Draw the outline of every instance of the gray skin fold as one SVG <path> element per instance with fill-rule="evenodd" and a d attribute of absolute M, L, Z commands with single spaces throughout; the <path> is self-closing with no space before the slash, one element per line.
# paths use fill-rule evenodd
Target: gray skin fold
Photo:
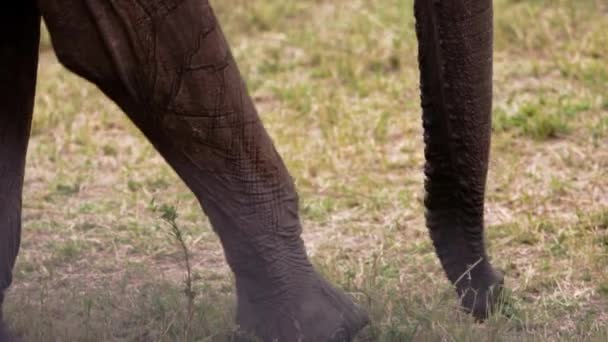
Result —
<path fill-rule="evenodd" d="M 21 204 L 25 158 L 31 121 L 36 75 L 40 17 L 45 19 L 58 58 L 68 69 L 93 83 L 119 106 L 145 135 L 197 197 L 222 243 L 228 263 L 235 275 L 238 306 L 236 320 L 243 331 L 266 341 L 350 341 L 368 321 L 367 314 L 342 291 L 332 286 L 315 271 L 307 256 L 302 239 L 297 194 L 293 181 L 262 124 L 213 11 L 207 0 L 128 1 L 124 0 L 25 0 L 16 5 L 17 10 L 1 14 L 0 62 L 6 66 L 0 73 L 0 300 L 11 282 L 12 270 L 19 247 Z M 490 119 L 492 83 L 492 4 L 490 0 L 416 1 L 415 10 L 420 62 L 423 117 L 425 132 L 427 223 L 440 260 L 450 280 L 455 284 L 465 309 L 482 319 L 489 312 L 495 297 L 491 289 L 503 281 L 488 261 L 483 239 L 483 210 L 490 138 Z M 11 341 L 10 337 L 0 322 L 0 342 Z M 474 263 L 469 275 L 462 277 Z"/>

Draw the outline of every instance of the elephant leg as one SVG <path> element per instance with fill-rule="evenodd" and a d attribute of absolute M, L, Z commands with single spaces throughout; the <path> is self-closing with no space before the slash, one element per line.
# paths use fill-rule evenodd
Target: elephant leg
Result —
<path fill-rule="evenodd" d="M 342 292 L 334 288 L 316 273 L 307 256 L 302 239 L 296 190 L 293 181 L 262 124 L 215 16 L 207 0 L 174 0 L 158 1 L 40 0 L 40 6 L 59 59 L 66 67 L 95 84 L 124 110 L 197 197 L 222 243 L 227 261 L 235 275 L 238 301 L 237 320 L 242 330 L 253 333 L 266 341 L 313 341 L 348 340 L 367 323 L 366 315 Z"/>
<path fill-rule="evenodd" d="M 21 228 L 21 209 L 25 162 L 32 117 L 36 78 L 38 53 L 40 17 L 33 1 L 26 0 L 14 4 L 0 13 L 0 180 L 0 342 L 8 341 L 9 337 L 3 326 L 2 319 L 2 304 L 5 292 L 11 284 L 13 269 L 19 248 Z"/>
<path fill-rule="evenodd" d="M 425 200 L 427 225 L 438 256 L 450 281 L 455 284 L 463 307 L 479 319 L 486 317 L 491 311 L 503 281 L 502 276 L 494 270 L 488 259 L 484 243 L 484 201 L 491 132 L 493 20 L 492 0 L 415 0 L 416 29 L 419 45 L 419 53 L 426 165 L 425 169 L 427 194 Z"/>

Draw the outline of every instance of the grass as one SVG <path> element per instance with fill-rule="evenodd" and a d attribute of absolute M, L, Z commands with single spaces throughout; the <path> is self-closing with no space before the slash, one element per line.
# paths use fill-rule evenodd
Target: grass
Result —
<path fill-rule="evenodd" d="M 422 199 L 422 144 L 412 0 L 220 1 L 214 3 L 264 121 L 300 189 L 306 244 L 315 263 L 332 281 L 349 291 L 372 315 L 372 325 L 363 332 L 358 341 L 513 341 L 564 340 L 605 341 L 608 337 L 608 169 L 608 108 L 606 59 L 608 55 L 608 8 L 602 0 L 496 0 L 495 106 L 493 146 L 487 205 L 488 241 L 495 264 L 507 274 L 509 316 L 499 314 L 481 326 L 455 309 L 456 301 L 438 263 L 424 227 Z M 10 324 L 30 341 L 173 340 L 211 341 L 224 340 L 234 331 L 234 291 L 219 242 L 191 193 L 119 110 L 90 85 L 65 71 L 55 60 L 46 34 L 42 46 L 36 111 L 26 177 L 23 243 L 7 308 Z M 184 249 L 169 235 L 175 223 L 191 262 L 192 297 L 184 296 Z M 170 226 L 157 208 L 175 208 Z"/>

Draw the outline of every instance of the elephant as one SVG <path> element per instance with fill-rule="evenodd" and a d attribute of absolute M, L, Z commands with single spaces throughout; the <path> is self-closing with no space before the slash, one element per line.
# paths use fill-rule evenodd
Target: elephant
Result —
<path fill-rule="evenodd" d="M 236 322 L 241 329 L 265 341 L 350 341 L 369 321 L 368 314 L 347 295 L 322 277 L 312 265 L 302 240 L 296 186 L 260 119 L 209 0 L 16 0 L 1 15 L 0 78 L 0 322 L 2 300 L 12 281 L 12 274 L 20 243 L 22 198 L 26 155 L 33 113 L 41 19 L 46 23 L 58 60 L 69 70 L 94 84 L 124 111 L 193 192 L 220 239 L 228 265 L 234 274 L 237 299 Z M 462 308 L 480 321 L 491 314 L 503 287 L 503 275 L 492 267 L 484 242 L 484 202 L 491 131 L 493 47 L 493 0 L 414 0 L 426 162 L 424 166 L 426 221 L 439 261 L 458 294 Z M 12 341 L 5 324 L 0 323 L 0 342 Z"/>

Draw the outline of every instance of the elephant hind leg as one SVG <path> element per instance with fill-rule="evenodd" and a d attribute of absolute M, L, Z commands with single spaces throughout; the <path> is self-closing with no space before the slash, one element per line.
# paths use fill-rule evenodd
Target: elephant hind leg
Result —
<path fill-rule="evenodd" d="M 495 271 L 488 260 L 484 242 L 484 198 L 490 146 L 492 91 L 492 0 L 461 0 L 437 1 L 415 0 L 416 29 L 419 43 L 419 52 L 426 163 L 425 167 L 427 222 L 438 256 L 449 279 L 455 284 L 464 308 L 478 318 L 484 318 L 491 310 L 502 283 L 502 276 Z"/>
<path fill-rule="evenodd" d="M 161 3 L 140 1 L 49 0 L 39 2 L 60 61 L 71 70 L 93 82 L 122 108 L 195 194 L 221 240 L 228 263 L 235 275 L 238 301 L 237 321 L 243 329 L 267 341 L 310 341 L 347 340 L 366 324 L 367 317 L 345 294 L 334 288 L 317 274 L 307 256 L 302 239 L 298 207 L 298 198 L 293 181 L 262 124 L 208 0 L 168 0 Z"/>
<path fill-rule="evenodd" d="M 11 284 L 12 272 L 19 249 L 21 229 L 21 213 L 22 193 L 26 153 L 30 131 L 35 90 L 38 54 L 40 17 L 33 1 L 26 0 L 17 2 L 0 13 L 0 207 L 0 341 L 9 340 L 2 322 L 2 304 L 5 292 Z"/>

